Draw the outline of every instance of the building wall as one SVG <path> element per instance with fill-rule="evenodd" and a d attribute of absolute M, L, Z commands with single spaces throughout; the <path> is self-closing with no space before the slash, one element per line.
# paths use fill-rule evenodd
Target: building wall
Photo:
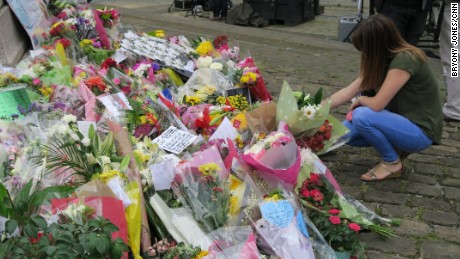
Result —
<path fill-rule="evenodd" d="M 17 64 L 28 48 L 29 44 L 29 39 L 25 31 L 22 26 L 17 19 L 12 11 L 7 4 L 5 0 L 0 0 L 0 63 L 4 66 L 13 66 Z"/>

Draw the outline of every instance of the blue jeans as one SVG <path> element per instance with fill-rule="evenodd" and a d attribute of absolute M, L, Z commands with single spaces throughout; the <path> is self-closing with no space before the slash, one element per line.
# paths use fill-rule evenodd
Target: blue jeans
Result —
<path fill-rule="evenodd" d="M 367 107 L 358 107 L 353 112 L 352 121 L 344 121 L 343 124 L 351 131 L 344 137 L 349 137 L 348 145 L 360 147 L 372 146 L 378 151 L 383 161 L 388 162 L 393 162 L 398 160 L 399 156 L 395 149 L 411 153 L 418 152 L 430 146 L 432 142 L 419 127 L 408 119 L 400 115 L 384 110 L 376 112 Z"/>

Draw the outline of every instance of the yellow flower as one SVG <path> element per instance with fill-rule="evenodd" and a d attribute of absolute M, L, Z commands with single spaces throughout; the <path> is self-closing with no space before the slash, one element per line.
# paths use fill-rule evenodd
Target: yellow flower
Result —
<path fill-rule="evenodd" d="M 280 198 L 278 194 L 275 194 L 270 197 L 267 197 L 263 199 L 266 201 L 273 201 L 275 202 L 281 200 L 281 196 Z"/>
<path fill-rule="evenodd" d="M 245 84 L 250 84 L 255 83 L 255 82 L 257 78 L 257 74 L 253 72 L 249 72 L 245 74 L 241 77 L 240 82 L 240 83 Z"/>
<path fill-rule="evenodd" d="M 200 103 L 203 101 L 197 96 L 186 96 L 185 101 L 187 104 L 191 105 L 195 105 Z"/>
<path fill-rule="evenodd" d="M 209 251 L 201 250 L 199 254 L 195 257 L 193 258 L 196 259 L 200 259 L 208 255 L 210 253 L 208 252 Z"/>
<path fill-rule="evenodd" d="M 93 43 L 91 40 L 87 39 L 82 39 L 84 40 L 80 41 L 80 43 L 79 43 L 81 47 L 84 47 L 90 45 L 90 47 Z"/>
<path fill-rule="evenodd" d="M 214 86 L 207 85 L 205 86 L 201 88 L 200 88 L 198 92 L 208 95 L 211 95 L 215 93 L 216 89 L 216 87 Z"/>
<path fill-rule="evenodd" d="M 231 215 L 235 215 L 239 214 L 240 210 L 239 201 L 238 197 L 234 196 L 231 196 L 229 201 L 230 203 L 230 213 Z"/>
<path fill-rule="evenodd" d="M 235 190 L 242 184 L 241 180 L 240 180 L 236 177 L 232 175 L 230 175 L 230 191 L 234 191 Z"/>
<path fill-rule="evenodd" d="M 198 167 L 198 170 L 204 175 L 211 175 L 215 174 L 218 170 L 222 170 L 221 169 L 216 163 L 206 163 L 208 164 L 204 164 Z"/>
<path fill-rule="evenodd" d="M 44 87 L 46 86 L 39 88 L 39 90 L 44 97 L 48 97 L 53 93 L 53 89 L 50 87 Z"/>
<path fill-rule="evenodd" d="M 196 52 L 200 55 L 207 55 L 214 50 L 212 43 L 209 41 L 202 41 L 199 46 L 196 48 Z"/>
<path fill-rule="evenodd" d="M 93 175 L 92 179 L 99 179 L 105 183 L 107 183 L 111 179 L 117 176 L 122 177 L 120 178 L 126 179 L 126 176 L 117 170 L 109 170 L 111 171 L 104 172 L 100 174 L 97 174 Z"/>
<path fill-rule="evenodd" d="M 220 96 L 216 98 L 216 101 L 217 103 L 222 105 L 225 104 L 226 100 L 227 99 L 223 96 Z"/>
<path fill-rule="evenodd" d="M 53 29 L 59 26 L 59 25 L 65 23 L 61 21 L 54 23 L 51 27 L 51 29 Z"/>
<path fill-rule="evenodd" d="M 165 31 L 163 30 L 155 30 L 154 33 L 155 37 L 162 38 L 166 37 L 165 36 Z"/>
<path fill-rule="evenodd" d="M 141 124 L 146 124 L 147 120 L 146 116 L 144 115 L 142 116 L 139 117 L 139 118 L 141 122 Z"/>
<path fill-rule="evenodd" d="M 235 143 L 237 148 L 242 149 L 244 147 L 244 143 L 241 137 L 241 135 L 237 135 L 237 137 L 235 139 Z"/>
<path fill-rule="evenodd" d="M 135 157 L 139 160 L 143 162 L 141 163 L 145 163 L 149 161 L 150 160 L 150 156 L 148 154 L 144 154 L 142 151 L 138 150 L 134 150 L 133 152 Z"/>

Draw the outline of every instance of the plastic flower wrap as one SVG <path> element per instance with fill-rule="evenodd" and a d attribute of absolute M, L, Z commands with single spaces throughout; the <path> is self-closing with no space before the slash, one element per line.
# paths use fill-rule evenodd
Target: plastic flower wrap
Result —
<path fill-rule="evenodd" d="M 280 123 L 279 130 L 264 136 L 264 135 L 256 134 L 253 143 L 249 147 L 242 155 L 243 160 L 257 170 L 261 174 L 269 174 L 291 185 L 296 183 L 301 161 L 300 152 L 292 135 L 287 131 L 285 123 Z"/>
<path fill-rule="evenodd" d="M 288 125 L 290 130 L 296 138 L 299 146 L 311 148 L 316 153 L 321 154 L 331 150 L 332 146 L 343 136 L 348 132 L 348 129 L 344 126 L 336 119 L 329 114 L 330 102 L 321 103 L 322 99 L 322 89 L 319 89 L 314 97 L 306 93 L 293 92 L 288 83 L 284 81 L 277 106 L 276 117 L 277 121 L 285 121 Z M 345 142 L 341 142 L 343 145 Z"/>
<path fill-rule="evenodd" d="M 237 68 L 240 70 L 235 74 L 240 75 L 235 77 L 236 83 L 242 87 L 249 87 L 250 92 L 252 97 L 253 95 L 257 100 L 262 101 L 269 101 L 273 99 L 267 89 L 261 74 L 252 57 L 248 57 L 237 64 Z"/>
<path fill-rule="evenodd" d="M 251 227 L 247 226 L 243 227 L 226 227 L 218 229 L 208 234 L 213 241 L 212 245 L 208 248 L 208 255 L 203 258 L 209 259 L 231 258 L 244 259 L 256 259 L 261 258 L 257 247 L 256 242 L 255 236 Z"/>
<path fill-rule="evenodd" d="M 258 235 L 258 245 L 265 253 L 287 259 L 292 258 L 315 258 L 310 237 L 304 219 L 302 212 L 296 203 L 294 197 L 288 196 L 280 190 L 275 190 L 270 193 L 262 200 L 260 200 L 258 206 L 251 211 L 249 216 Z"/>
<path fill-rule="evenodd" d="M 177 96 L 176 100 L 184 100 L 181 102 L 186 103 L 186 99 L 187 95 L 190 99 L 192 96 L 194 100 L 194 104 L 205 102 L 208 98 L 208 96 L 226 96 L 226 90 L 233 88 L 232 82 L 224 75 L 220 72 L 214 69 L 208 68 L 203 68 L 195 71 L 189 79 L 184 86 L 180 87 Z"/>
<path fill-rule="evenodd" d="M 371 230 L 385 238 L 394 236 L 393 231 L 381 225 L 397 224 L 397 223 L 379 216 L 365 207 L 361 203 L 350 197 L 345 196 L 340 190 L 335 180 L 331 174 L 327 172 L 329 170 L 318 159 L 311 163 L 304 164 L 300 173 L 296 190 L 300 202 L 308 211 L 313 210 L 327 216 L 330 214 L 330 210 L 335 209 L 338 211 L 334 216 L 351 223 L 359 224 L 362 228 Z"/>

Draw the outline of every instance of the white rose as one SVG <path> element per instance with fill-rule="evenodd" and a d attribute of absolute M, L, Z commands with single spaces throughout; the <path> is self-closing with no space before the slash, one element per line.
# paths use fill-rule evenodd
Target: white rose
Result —
<path fill-rule="evenodd" d="M 68 130 L 69 132 L 69 127 L 66 125 L 60 125 L 57 129 L 57 133 L 64 135 L 67 134 Z"/>
<path fill-rule="evenodd" d="M 76 122 L 76 116 L 70 114 L 66 114 L 62 119 L 62 121 L 68 124 L 68 123 L 72 122 Z"/>
<path fill-rule="evenodd" d="M 71 133 L 70 136 L 74 141 L 79 141 L 80 140 L 78 135 L 75 133 Z"/>
<path fill-rule="evenodd" d="M 82 139 L 81 142 L 83 145 L 83 146 L 88 147 L 90 144 L 90 139 L 86 137 Z"/>
<path fill-rule="evenodd" d="M 212 57 L 207 56 L 205 57 L 199 57 L 197 61 L 197 67 L 200 68 L 205 68 L 210 67 L 211 64 L 213 60 Z"/>
<path fill-rule="evenodd" d="M 100 156 L 99 158 L 101 159 L 104 164 L 109 164 L 111 162 L 110 157 L 104 156 Z"/>
<path fill-rule="evenodd" d="M 213 62 L 210 66 L 211 69 L 216 69 L 214 70 L 222 71 L 223 67 L 223 64 L 217 62 Z"/>

